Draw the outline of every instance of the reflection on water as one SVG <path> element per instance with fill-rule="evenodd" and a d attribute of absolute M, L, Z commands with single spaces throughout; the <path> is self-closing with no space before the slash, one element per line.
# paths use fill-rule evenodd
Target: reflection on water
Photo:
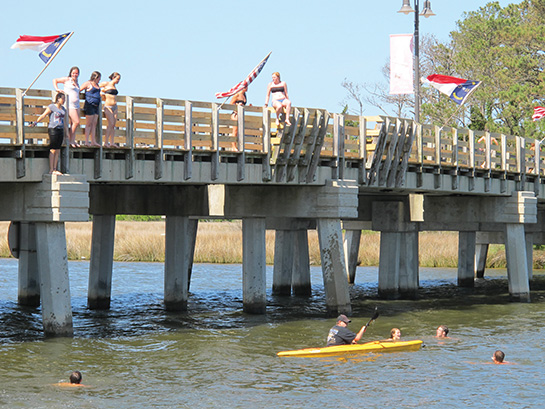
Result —
<path fill-rule="evenodd" d="M 278 358 L 277 351 L 324 345 L 326 333 L 335 321 L 326 316 L 320 269 L 312 268 L 313 295 L 309 298 L 268 296 L 267 315 L 255 316 L 242 314 L 241 265 L 195 265 L 188 311 L 179 313 L 166 312 L 162 306 L 163 265 L 146 263 L 115 263 L 111 309 L 107 311 L 90 311 L 86 309 L 88 262 L 70 262 L 71 286 L 75 338 L 42 338 L 41 310 L 17 306 L 17 263 L 13 260 L 0 260 L 0 406 L 23 408 L 124 408 L 145 407 L 164 408 L 237 407 L 296 408 L 333 406 L 400 407 L 537 407 L 541 405 L 540 385 L 545 381 L 543 337 L 545 333 L 540 324 L 544 319 L 545 276 L 537 274 L 532 286 L 532 304 L 509 303 L 505 271 L 494 271 L 492 277 L 479 281 L 475 289 L 456 288 L 456 270 L 421 269 L 421 289 L 417 300 L 384 301 L 377 298 L 377 268 L 359 268 L 356 283 L 350 290 L 353 301 L 352 328 L 357 329 L 367 321 L 377 305 L 382 315 L 365 333 L 363 341 L 386 338 L 391 327 L 400 327 L 404 339 L 423 339 L 424 345 L 420 351 L 327 358 Z M 66 378 L 73 369 L 80 369 L 89 388 L 59 388 L 51 385 Z M 490 365 L 490 358 L 495 349 L 502 349 L 515 365 Z M 433 335 L 439 323 L 449 325 L 452 338 L 438 341 Z M 268 289 L 272 280 L 272 269 L 268 268 Z"/>

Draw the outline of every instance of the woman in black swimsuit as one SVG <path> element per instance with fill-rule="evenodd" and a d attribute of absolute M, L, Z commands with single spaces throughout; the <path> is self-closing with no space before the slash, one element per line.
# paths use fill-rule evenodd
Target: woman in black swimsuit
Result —
<path fill-rule="evenodd" d="M 277 119 L 276 123 L 278 124 L 281 118 L 282 112 L 285 108 L 285 115 L 286 113 L 285 122 L 287 126 L 291 125 L 289 118 L 290 118 L 291 102 L 288 97 L 287 84 L 283 81 L 280 80 L 280 74 L 276 72 L 272 74 L 272 82 L 268 86 L 266 99 L 265 106 L 268 106 L 269 100 L 272 93 L 272 105 L 275 110 L 277 115 Z"/>
<path fill-rule="evenodd" d="M 247 101 L 246 93 L 247 91 L 247 87 L 244 87 L 243 89 L 233 96 L 231 100 L 231 104 L 238 105 L 246 105 Z M 236 123 L 238 123 L 238 115 L 237 111 L 233 111 L 231 118 Z M 238 135 L 238 124 L 233 127 L 233 136 L 235 139 Z M 232 143 L 232 150 L 237 151 L 238 150 L 237 146 L 236 141 Z"/>
<path fill-rule="evenodd" d="M 118 109 L 117 104 L 116 97 L 118 93 L 116 86 L 119 82 L 121 77 L 119 73 L 115 72 L 109 76 L 110 80 L 99 84 L 102 89 L 102 94 L 104 102 L 104 113 L 107 119 L 108 124 L 106 130 L 104 147 L 119 147 L 114 141 L 115 133 L 115 127 L 117 120 Z"/>
<path fill-rule="evenodd" d="M 118 72 L 114 72 L 110 77 L 110 81 L 106 81 L 100 84 L 102 88 L 102 98 L 104 102 L 104 114 L 108 121 L 108 125 L 106 128 L 106 136 L 104 146 L 112 148 L 117 148 L 120 146 L 114 142 L 115 134 L 115 125 L 117 121 L 117 99 L 116 97 L 118 93 L 116 86 L 121 80 L 121 76 Z"/>

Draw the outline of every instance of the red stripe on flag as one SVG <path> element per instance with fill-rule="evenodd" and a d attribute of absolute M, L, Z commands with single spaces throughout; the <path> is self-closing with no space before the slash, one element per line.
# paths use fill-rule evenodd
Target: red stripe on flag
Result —
<path fill-rule="evenodd" d="M 534 108 L 534 113 L 532 116 L 533 121 L 536 121 L 540 119 L 545 116 L 545 107 L 544 107 L 539 106 Z"/>
<path fill-rule="evenodd" d="M 17 42 L 43 42 L 47 43 L 50 42 L 54 42 L 59 36 L 60 35 L 48 36 L 39 36 L 21 35 L 17 40 Z"/>

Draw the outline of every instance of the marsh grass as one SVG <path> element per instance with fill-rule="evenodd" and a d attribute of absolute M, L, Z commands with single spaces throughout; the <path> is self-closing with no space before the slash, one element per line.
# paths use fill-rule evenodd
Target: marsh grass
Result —
<path fill-rule="evenodd" d="M 114 254 L 115 261 L 131 261 L 164 262 L 165 247 L 164 242 L 165 225 L 164 220 L 143 222 L 129 221 L 117 221 Z M 199 263 L 224 263 L 229 264 L 242 262 L 242 225 L 241 221 L 225 222 L 212 222 L 200 221 L 198 229 L 194 262 Z M 458 234 L 454 232 L 422 232 L 419 236 L 419 262 L 421 267 L 456 267 L 458 258 Z M 69 260 L 90 260 L 92 223 L 87 221 L 78 223 L 66 223 L 67 252 Z M 379 262 L 380 233 L 369 231 L 362 232 L 358 263 L 363 266 L 377 266 Z M 486 267 L 493 268 L 506 268 L 505 250 L 503 245 L 490 245 Z M 309 257 L 312 265 L 320 265 L 320 258 L 317 231 L 309 231 Z M 11 257 L 7 242 L 8 222 L 0 222 L 0 257 Z M 266 231 L 266 244 L 267 264 L 274 264 L 274 231 Z M 539 248 L 534 251 L 534 268 L 545 268 L 545 251 Z"/>

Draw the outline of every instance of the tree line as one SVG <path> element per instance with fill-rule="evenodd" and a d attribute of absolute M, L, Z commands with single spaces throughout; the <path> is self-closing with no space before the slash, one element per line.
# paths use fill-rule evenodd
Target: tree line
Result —
<path fill-rule="evenodd" d="M 477 10 L 464 13 L 446 42 L 440 42 L 433 36 L 423 36 L 420 49 L 421 75 L 441 74 L 483 82 L 461 108 L 446 96 L 427 86 L 421 87 L 422 106 L 420 119 L 424 123 L 461 127 L 542 139 L 545 135 L 545 121 L 532 121 L 533 107 L 545 104 L 545 0 L 525 0 L 520 3 L 501 7 L 497 1 L 490 2 Z M 385 83 L 361 84 L 345 79 L 341 85 L 347 90 L 347 97 L 343 103 L 348 111 L 353 102 L 360 111 L 352 111 L 359 114 L 363 113 L 363 102 L 378 108 L 383 114 L 402 117 L 413 117 L 414 95 L 389 95 Z M 386 85 L 389 77 L 389 64 L 383 68 Z"/>

